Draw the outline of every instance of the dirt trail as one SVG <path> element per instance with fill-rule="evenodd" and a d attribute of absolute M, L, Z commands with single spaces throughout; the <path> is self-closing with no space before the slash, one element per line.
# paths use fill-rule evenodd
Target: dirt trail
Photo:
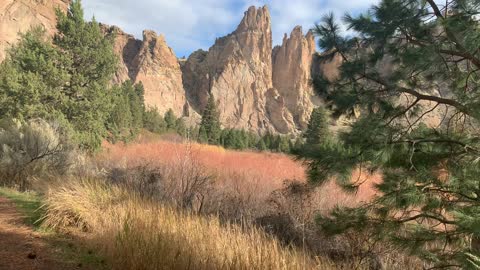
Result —
<path fill-rule="evenodd" d="M 42 270 L 79 269 L 68 265 L 55 259 L 55 248 L 48 244 L 46 240 L 42 238 L 41 234 L 36 232 L 31 228 L 25 225 L 22 214 L 17 211 L 14 203 L 7 199 L 0 197 L 0 270 Z"/>

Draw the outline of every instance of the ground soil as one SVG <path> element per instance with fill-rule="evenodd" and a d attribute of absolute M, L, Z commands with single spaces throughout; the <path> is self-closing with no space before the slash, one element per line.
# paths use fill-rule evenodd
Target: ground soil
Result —
<path fill-rule="evenodd" d="M 48 270 L 79 269 L 79 265 L 70 265 L 61 261 L 58 248 L 54 247 L 45 237 L 42 233 L 34 231 L 32 228 L 24 224 L 24 217 L 16 208 L 14 203 L 6 198 L 0 197 L 0 270 Z"/>

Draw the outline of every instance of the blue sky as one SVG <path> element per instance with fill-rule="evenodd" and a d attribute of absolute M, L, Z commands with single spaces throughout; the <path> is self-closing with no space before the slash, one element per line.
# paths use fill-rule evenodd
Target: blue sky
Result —
<path fill-rule="evenodd" d="M 281 44 L 284 33 L 289 33 L 297 25 L 301 25 L 305 32 L 312 27 L 317 20 L 324 14 L 332 11 L 340 17 L 347 12 L 355 14 L 366 10 L 379 0 L 230 0 L 82 0 L 85 11 L 85 16 L 89 19 L 94 15 L 99 22 L 121 27 L 125 32 L 133 34 L 141 40 L 142 29 L 150 29 L 165 35 L 168 45 L 174 50 L 178 57 L 187 56 L 192 52 L 200 48 L 206 50 L 214 43 L 215 38 L 223 36 L 235 30 L 247 8 L 252 5 L 259 6 L 268 5 L 272 19 L 273 45 Z"/>

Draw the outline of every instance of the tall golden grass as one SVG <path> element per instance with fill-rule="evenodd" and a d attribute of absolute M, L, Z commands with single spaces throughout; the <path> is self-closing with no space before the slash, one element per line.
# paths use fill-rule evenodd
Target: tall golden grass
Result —
<path fill-rule="evenodd" d="M 283 247 L 275 240 L 259 230 L 249 227 L 243 228 L 237 225 L 221 224 L 216 217 L 200 217 L 195 215 L 177 211 L 173 209 L 141 198 L 118 187 L 109 185 L 99 180 L 81 180 L 67 183 L 50 191 L 46 199 L 46 212 L 45 225 L 56 229 L 77 228 L 87 231 L 91 240 L 106 258 L 113 269 L 263 269 L 335 269 L 327 260 L 315 260 L 300 251 Z"/>

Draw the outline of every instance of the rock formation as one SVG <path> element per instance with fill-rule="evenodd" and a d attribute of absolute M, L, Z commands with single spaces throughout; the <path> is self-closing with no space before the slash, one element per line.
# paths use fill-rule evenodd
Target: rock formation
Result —
<path fill-rule="evenodd" d="M 269 132 L 290 133 L 305 128 L 311 111 L 314 105 L 313 92 L 310 82 L 315 51 L 315 46 L 312 34 L 308 33 L 304 36 L 300 27 L 296 27 L 289 37 L 285 37 L 282 45 L 272 49 L 272 36 L 270 15 L 267 7 L 256 8 L 250 7 L 235 31 L 224 37 L 218 38 L 213 46 L 207 51 L 199 50 L 191 54 L 187 60 L 179 60 L 167 45 L 164 37 L 152 31 L 144 31 L 143 40 L 139 40 L 116 27 L 101 25 L 102 29 L 106 35 L 115 34 L 114 48 L 121 62 L 112 83 L 121 83 L 129 79 L 136 83 L 142 82 L 145 88 L 145 101 L 147 106 L 156 106 L 161 114 L 171 108 L 179 116 L 187 116 L 189 120 L 196 121 L 211 94 L 217 99 L 223 127 L 246 129 L 258 133 Z M 49 34 L 54 33 L 55 19 L 54 7 L 59 6 L 66 10 L 68 0 L 3 0 L 0 7 L 0 60 L 3 60 L 5 47 L 14 42 L 18 37 L 17 32 L 23 32 L 33 25 L 43 25 Z M 323 67 L 315 67 L 319 71 Z"/>
<path fill-rule="evenodd" d="M 274 48 L 272 57 L 273 61 L 273 85 L 278 91 L 285 101 L 286 108 L 291 112 L 296 126 L 302 129 L 306 128 L 311 112 L 314 107 L 313 100 L 314 96 L 313 89 L 310 82 L 313 58 L 316 51 L 313 34 L 309 31 L 306 36 L 303 35 L 301 26 L 298 26 L 293 29 L 289 39 L 285 33 L 282 45 Z"/>
<path fill-rule="evenodd" d="M 165 113 L 169 109 L 173 109 L 177 116 L 183 116 L 186 103 L 185 92 L 183 87 L 182 78 L 182 74 L 179 63 L 172 49 L 167 46 L 165 39 L 162 35 L 158 36 L 154 31 L 143 31 L 143 42 L 139 52 L 133 60 L 129 74 L 133 81 L 137 83 L 142 82 L 145 88 L 145 101 L 147 106 L 156 106 L 161 114 Z"/>
<path fill-rule="evenodd" d="M 273 53 L 274 57 L 278 57 L 276 70 L 286 67 L 297 72 L 288 77 L 296 81 L 284 87 L 278 88 L 272 78 L 276 68 L 272 68 L 272 37 L 270 15 L 266 7 L 258 8 L 250 7 L 236 30 L 232 33 L 216 40 L 215 44 L 207 52 L 197 51 L 189 57 L 183 68 L 184 86 L 191 104 L 200 113 L 210 93 L 218 100 L 222 124 L 229 127 L 244 128 L 257 132 L 270 131 L 284 133 L 293 132 L 297 127 L 296 122 L 289 108 L 290 104 L 307 104 L 309 112 L 313 106 L 309 100 L 312 91 L 308 89 L 311 60 L 314 50 L 314 46 L 304 38 L 300 30 L 300 39 L 292 42 L 300 42 L 298 46 L 285 46 L 277 50 L 290 59 L 281 58 L 279 53 Z M 304 59 L 306 63 L 295 64 L 293 58 Z M 292 102 L 286 98 L 290 96 L 300 99 Z M 282 79 L 278 79 L 278 85 L 282 84 Z M 299 114 L 295 111 L 295 116 Z"/>
<path fill-rule="evenodd" d="M 145 102 L 147 107 L 156 107 L 160 114 L 164 114 L 168 109 L 172 109 L 177 116 L 188 116 L 189 113 L 182 81 L 182 74 L 179 63 L 172 49 L 167 46 L 165 39 L 162 35 L 158 36 L 155 32 L 147 30 L 143 32 L 143 41 L 137 40 L 131 35 L 125 33 L 120 29 L 114 26 L 110 27 L 102 24 L 103 32 L 108 35 L 111 34 L 115 35 L 114 45 L 114 49 L 120 59 L 119 68 L 116 73 L 113 83 L 121 83 L 127 80 L 143 84 L 145 89 Z"/>
<path fill-rule="evenodd" d="M 264 130 L 271 127 L 265 112 L 265 92 L 272 87 L 271 75 L 271 57 L 272 39 L 270 25 L 270 17 L 267 9 L 251 7 L 245 14 L 243 19 L 235 31 L 227 36 L 218 39 L 208 52 L 197 51 L 189 57 L 183 69 L 187 96 L 191 98 L 190 103 L 198 112 L 202 112 L 209 94 L 213 94 L 218 102 L 222 125 L 230 127 L 243 128 L 254 130 Z"/>
<path fill-rule="evenodd" d="M 114 49 L 115 53 L 119 56 L 119 66 L 114 78 L 112 82 L 118 84 L 130 79 L 135 82 L 135 77 L 136 69 L 133 64 L 134 60 L 139 53 L 142 46 L 142 41 L 138 40 L 132 35 L 128 34 L 124 32 L 119 28 L 115 26 L 108 26 L 101 23 L 101 28 L 106 35 L 115 35 L 114 44 Z"/>
<path fill-rule="evenodd" d="M 41 26 L 45 28 L 47 34 L 52 35 L 55 33 L 56 25 L 56 20 L 55 9 L 59 8 L 63 10 L 67 9 L 70 0 L 0 0 L 0 62 L 4 60 L 6 56 L 6 50 L 18 41 L 18 33 L 25 32 L 36 26 Z"/>

